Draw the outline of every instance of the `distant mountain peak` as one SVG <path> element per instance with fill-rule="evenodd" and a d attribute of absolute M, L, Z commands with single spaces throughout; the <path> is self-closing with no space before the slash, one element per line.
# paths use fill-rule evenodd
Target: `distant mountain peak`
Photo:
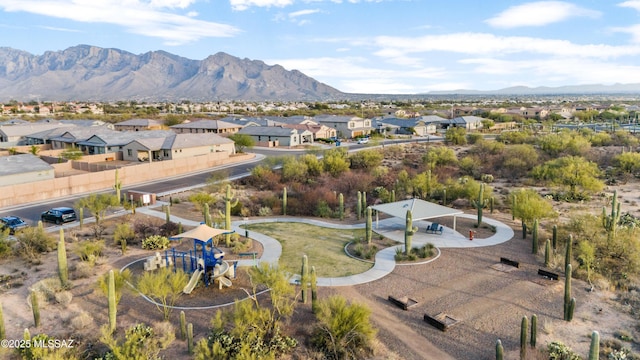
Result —
<path fill-rule="evenodd" d="M 223 52 L 214 53 L 203 60 L 192 60 L 160 50 L 137 55 L 117 48 L 103 48 L 82 44 L 59 51 L 48 51 L 39 56 L 23 51 L 0 46 L 0 101 L 33 99 L 66 101 L 75 100 L 108 101 L 133 99 L 145 101 L 171 101 L 185 99 L 196 101 L 229 100 L 252 100 L 256 101 L 271 100 L 304 100 L 317 101 L 343 98 L 345 94 L 298 71 L 288 71 L 278 65 L 266 65 L 263 61 L 238 58 Z"/>

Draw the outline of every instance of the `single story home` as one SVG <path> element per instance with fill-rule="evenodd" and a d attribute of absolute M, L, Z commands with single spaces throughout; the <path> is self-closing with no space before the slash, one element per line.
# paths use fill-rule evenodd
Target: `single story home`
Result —
<path fill-rule="evenodd" d="M 285 146 L 292 147 L 305 144 L 313 144 L 313 134 L 307 130 L 301 130 L 277 126 L 264 127 L 260 126 L 249 126 L 242 129 L 237 133 L 241 134 L 245 134 L 251 137 L 256 141 L 258 146 L 265 146 L 269 147 L 278 146 Z"/>
<path fill-rule="evenodd" d="M 21 154 L 17 155 L 5 156 L 0 157 L 0 186 L 6 186 L 31 182 L 54 179 L 55 173 L 53 166 L 42 160 L 37 156 L 30 154 Z"/>
<path fill-rule="evenodd" d="M 235 154 L 235 145 L 233 141 L 224 137 L 213 134 L 174 134 L 164 136 L 136 139 L 131 141 L 122 147 L 123 160 L 128 161 L 137 161 L 146 162 L 181 159 L 208 154 L 216 152 L 227 152 L 230 154 Z"/>

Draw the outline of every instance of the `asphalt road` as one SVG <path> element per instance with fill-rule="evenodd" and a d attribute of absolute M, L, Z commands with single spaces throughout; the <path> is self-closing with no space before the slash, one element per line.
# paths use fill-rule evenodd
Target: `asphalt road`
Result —
<path fill-rule="evenodd" d="M 152 182 L 123 187 L 122 192 L 133 190 L 161 195 L 173 193 L 180 190 L 202 187 L 213 174 L 219 177 L 223 176 L 230 179 L 237 179 L 249 175 L 251 170 L 256 166 L 264 162 L 266 158 L 271 157 L 289 155 L 300 155 L 306 153 L 305 151 L 256 148 L 251 151 L 258 155 L 253 161 L 236 164 L 232 164 L 176 177 L 161 179 Z M 40 220 L 40 213 L 54 207 L 74 207 L 74 203 L 80 198 L 88 194 L 79 194 L 69 197 L 52 199 L 52 200 L 0 209 L 0 217 L 10 215 L 17 216 L 23 219 L 29 224 L 34 225 Z M 432 137 L 409 140 L 384 140 L 384 146 L 402 143 L 412 142 L 443 141 L 440 137 Z M 371 147 L 373 144 L 360 144 L 350 143 L 345 145 L 351 152 Z M 45 227 L 53 225 L 45 223 Z M 107 189 L 103 192 L 113 192 Z"/>

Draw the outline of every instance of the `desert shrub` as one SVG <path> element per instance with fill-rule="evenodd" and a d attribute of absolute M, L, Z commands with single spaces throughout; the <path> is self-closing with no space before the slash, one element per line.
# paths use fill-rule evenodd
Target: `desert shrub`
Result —
<path fill-rule="evenodd" d="M 78 331 L 82 330 L 86 331 L 87 328 L 91 326 L 94 322 L 94 320 L 92 316 L 87 312 L 83 311 L 71 319 L 70 323 L 74 330 Z"/>
<path fill-rule="evenodd" d="M 373 353 L 371 346 L 376 332 L 370 321 L 370 310 L 364 305 L 357 303 L 348 303 L 343 297 L 334 296 L 320 302 L 317 316 L 318 324 L 312 335 L 311 342 L 315 348 L 323 353 L 327 359 L 357 359 L 366 358 Z"/>
<path fill-rule="evenodd" d="M 352 169 L 365 169 L 370 171 L 380 165 L 381 165 L 383 159 L 383 155 L 380 151 L 373 149 L 368 149 L 353 153 L 349 155 L 350 167 Z"/>
<path fill-rule="evenodd" d="M 43 301 L 50 302 L 55 301 L 55 295 L 59 292 L 63 290 L 61 286 L 60 282 L 58 278 L 47 278 L 37 282 L 32 286 L 32 290 L 36 291 Z"/>
<path fill-rule="evenodd" d="M 178 234 L 179 232 L 179 228 L 178 224 L 175 223 L 170 221 L 171 222 L 166 222 L 159 227 L 160 234 L 161 236 L 170 237 Z"/>
<path fill-rule="evenodd" d="M 270 216 L 272 215 L 272 211 L 270 207 L 261 207 L 258 212 L 258 215 L 261 216 Z"/>
<path fill-rule="evenodd" d="M 419 258 L 429 258 L 433 256 L 435 247 L 432 243 L 428 243 L 423 246 L 414 250 L 416 254 Z"/>
<path fill-rule="evenodd" d="M 428 149 L 428 151 L 422 157 L 422 162 L 427 165 L 428 165 L 430 169 L 434 169 L 436 167 L 456 164 L 458 160 L 456 155 L 453 149 L 443 146 L 436 146 Z"/>
<path fill-rule="evenodd" d="M 354 246 L 353 251 L 355 256 L 360 257 L 360 258 L 370 260 L 374 258 L 378 250 L 377 246 L 372 244 L 371 245 L 362 243 L 359 243 Z"/>
<path fill-rule="evenodd" d="M 100 341 L 107 345 L 110 350 L 101 360 L 140 359 L 157 359 L 160 351 L 168 346 L 175 338 L 174 330 L 168 331 L 167 326 L 171 325 L 161 325 L 157 331 L 153 328 L 144 324 L 137 324 L 126 330 L 124 340 L 118 340 L 109 332 L 107 327 L 102 327 L 102 334 Z"/>
<path fill-rule="evenodd" d="M 330 218 L 332 215 L 332 211 L 331 209 L 325 200 L 320 200 L 316 206 L 316 208 L 314 212 L 314 215 L 321 218 Z"/>
<path fill-rule="evenodd" d="M 132 272 L 128 269 L 121 271 L 114 271 L 114 275 L 115 295 L 116 304 L 118 304 L 121 298 L 123 292 L 129 289 L 126 283 L 131 283 L 132 277 Z M 108 295 L 108 285 L 109 273 L 107 272 L 101 276 L 98 280 L 96 286 L 105 297 L 109 296 Z"/>
<path fill-rule="evenodd" d="M 570 348 L 562 343 L 557 341 L 553 341 L 548 346 L 549 356 L 549 360 L 581 360 L 581 357 L 577 354 Z"/>
<path fill-rule="evenodd" d="M 282 182 L 304 182 L 308 179 L 307 172 L 308 168 L 305 162 L 297 159 L 298 158 L 291 156 L 286 157 L 282 166 L 281 174 L 282 178 Z"/>
<path fill-rule="evenodd" d="M 459 145 L 467 145 L 466 129 L 461 127 L 450 127 L 446 130 L 444 139 L 446 144 Z"/>
<path fill-rule="evenodd" d="M 41 254 L 53 250 L 56 246 L 57 242 L 56 239 L 44 231 L 44 229 L 39 226 L 37 227 L 32 227 L 26 228 L 16 234 L 16 241 L 15 250 L 16 254 L 29 261 L 35 262 L 39 262 Z"/>
<path fill-rule="evenodd" d="M 470 176 L 474 178 L 478 178 L 480 174 L 481 170 L 481 162 L 479 157 L 475 155 L 464 156 L 458 163 L 461 174 Z"/>
<path fill-rule="evenodd" d="M 168 248 L 170 243 L 169 239 L 167 237 L 159 235 L 153 235 L 146 238 L 142 241 L 142 248 L 148 250 L 160 250 Z"/>
<path fill-rule="evenodd" d="M 73 294 L 71 292 L 67 291 L 60 291 L 62 292 L 57 292 L 54 296 L 55 301 L 59 304 L 66 308 L 71 302 L 73 298 Z"/>
<path fill-rule="evenodd" d="M 528 130 L 523 131 L 504 131 L 499 134 L 496 138 L 496 140 L 505 144 L 518 144 L 529 143 L 533 139 L 532 132 Z"/>
<path fill-rule="evenodd" d="M 12 249 L 12 242 L 9 238 L 9 229 L 5 229 L 4 231 L 0 231 L 0 257 L 3 257 L 10 253 Z"/>
<path fill-rule="evenodd" d="M 93 265 L 87 262 L 80 262 L 75 265 L 74 271 L 74 275 L 76 279 L 88 278 L 89 277 L 94 275 L 94 270 Z"/>
<path fill-rule="evenodd" d="M 79 257 L 81 260 L 89 263 L 93 265 L 102 254 L 104 249 L 104 241 L 101 240 L 99 241 L 86 240 L 78 243 L 75 248 L 74 251 Z"/>
<path fill-rule="evenodd" d="M 58 359 L 73 360 L 77 359 L 74 348 L 66 347 L 57 347 L 53 346 L 49 347 L 45 346 L 44 347 L 25 345 L 26 346 L 16 349 L 22 359 Z M 51 341 L 55 340 L 54 338 L 45 334 L 38 334 L 31 337 L 31 342 L 26 344 L 42 343 L 47 344 Z"/>
<path fill-rule="evenodd" d="M 199 192 L 189 196 L 188 200 L 193 203 L 197 210 L 202 211 L 204 207 L 205 204 L 209 204 L 211 205 L 215 200 L 214 196 L 211 194 L 204 192 Z"/>
<path fill-rule="evenodd" d="M 232 252 L 237 253 L 245 252 L 251 248 L 253 244 L 253 243 L 252 239 L 243 237 L 237 236 L 237 234 L 233 234 L 236 235 L 235 239 L 232 235 L 232 239 L 231 246 Z"/>
<path fill-rule="evenodd" d="M 470 133 L 468 134 L 467 135 L 467 140 L 468 144 L 475 144 L 483 140 L 484 139 L 481 133 Z"/>
<path fill-rule="evenodd" d="M 114 233 L 114 241 L 115 245 L 120 245 L 123 239 L 126 243 L 130 243 L 135 237 L 135 232 L 129 223 L 120 223 L 122 224 L 117 224 Z"/>
<path fill-rule="evenodd" d="M 260 190 L 273 190 L 275 185 L 277 185 L 280 181 L 280 177 L 272 170 L 270 166 L 266 165 L 258 165 L 251 170 L 251 175 L 243 180 L 248 185 L 250 185 Z"/>
<path fill-rule="evenodd" d="M 161 224 L 160 222 L 165 223 L 161 219 L 153 218 L 144 218 L 142 219 L 137 219 L 134 223 L 134 230 L 136 234 L 136 237 L 140 239 L 144 239 L 152 235 L 156 235 L 160 233 L 159 227 Z"/>

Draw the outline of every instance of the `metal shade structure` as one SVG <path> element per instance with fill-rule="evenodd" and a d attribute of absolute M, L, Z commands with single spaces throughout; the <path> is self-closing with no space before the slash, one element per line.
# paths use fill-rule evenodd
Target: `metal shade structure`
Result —
<path fill-rule="evenodd" d="M 413 220 L 423 220 L 447 216 L 454 216 L 454 224 L 453 228 L 455 231 L 456 225 L 456 216 L 465 213 L 462 211 L 419 199 L 415 198 L 406 200 L 405 200 L 371 206 L 371 208 L 379 212 L 385 213 L 394 217 L 402 218 L 406 218 L 407 211 L 411 209 Z"/>
<path fill-rule="evenodd" d="M 184 238 L 189 238 L 201 241 L 206 242 L 216 236 L 221 234 L 232 233 L 233 231 L 223 229 L 219 229 L 213 228 L 205 224 L 200 224 L 195 228 L 180 234 L 171 237 L 170 240 L 176 240 Z"/>

